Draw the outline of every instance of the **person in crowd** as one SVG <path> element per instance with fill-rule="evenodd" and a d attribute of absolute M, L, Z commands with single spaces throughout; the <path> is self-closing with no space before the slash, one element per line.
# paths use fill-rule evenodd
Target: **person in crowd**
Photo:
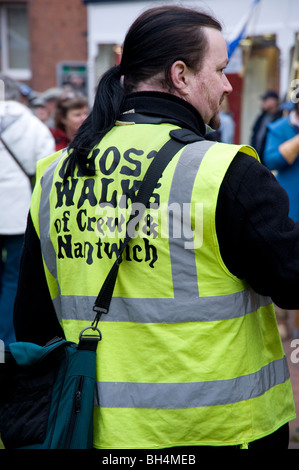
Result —
<path fill-rule="evenodd" d="M 220 135 L 220 142 L 232 144 L 234 143 L 235 125 L 235 123 L 232 115 L 229 109 L 229 104 L 227 98 L 228 97 L 225 97 L 221 104 L 221 107 L 219 115 L 220 115 L 220 125 L 219 129 Z"/>
<path fill-rule="evenodd" d="M 282 115 L 282 111 L 279 105 L 279 96 L 277 92 L 273 90 L 268 90 L 265 94 L 261 96 L 262 104 L 262 109 L 253 126 L 252 132 L 251 141 L 250 145 L 255 148 L 259 156 L 262 163 L 263 163 L 263 158 L 264 150 L 267 134 L 267 128 L 268 124 L 279 119 Z"/>
<path fill-rule="evenodd" d="M 264 163 L 270 170 L 275 171 L 276 177 L 279 182 L 286 192 L 289 199 L 289 215 L 295 222 L 299 222 L 299 155 L 299 107 L 298 98 L 289 114 L 268 125 L 268 131 L 264 154 Z M 294 320 L 293 337 L 299 338 L 299 311 L 295 309 L 294 316 Z"/>
<path fill-rule="evenodd" d="M 220 23 L 210 15 L 196 9 L 167 5 L 146 10 L 133 22 L 125 37 L 121 62 L 107 71 L 99 81 L 92 110 L 79 129 L 67 152 L 59 152 L 38 164 L 38 182 L 31 203 L 14 317 L 17 339 L 43 344 L 58 335 L 77 342 L 80 331 L 94 319 L 94 302 L 118 254 L 122 242 L 123 210 L 129 209 L 148 167 L 158 151 L 172 136 L 184 143 L 184 147 L 172 158 L 155 188 L 150 205 L 140 220 L 137 234 L 129 243 L 121 261 L 109 311 L 96 319 L 104 337 L 98 347 L 96 396 L 94 415 L 94 447 L 100 449 L 156 449 L 186 446 L 216 448 L 287 449 L 289 437 L 288 422 L 296 416 L 287 362 L 277 327 L 273 301 L 282 307 L 299 306 L 299 225 L 289 218 L 287 196 L 271 172 L 259 162 L 257 154 L 251 147 L 226 144 L 205 140 L 206 128 L 219 129 L 221 101 L 233 90 L 224 72 L 228 62 L 227 48 Z M 162 232 L 161 219 L 164 207 L 182 209 L 172 216 L 170 209 Z M 114 218 L 102 210 L 108 205 L 115 210 Z M 178 236 L 175 223 L 189 228 Z"/>
<path fill-rule="evenodd" d="M 5 99 L 0 101 L 0 159 L 1 163 L 0 180 L 0 338 L 6 345 L 15 340 L 13 324 L 13 307 L 17 286 L 20 259 L 23 245 L 25 229 L 32 191 L 29 177 L 35 174 L 36 161 L 52 153 L 55 149 L 54 140 L 48 128 L 37 119 L 28 108 L 28 107 L 20 102 L 20 93 L 18 83 L 8 76 L 1 74 L 0 78 L 3 87 Z"/>
<path fill-rule="evenodd" d="M 31 100 L 35 98 L 36 94 L 29 86 L 24 83 L 20 82 L 18 82 L 19 91 L 20 97 L 19 102 L 29 107 L 30 105 Z"/>
<path fill-rule="evenodd" d="M 50 115 L 48 109 L 44 100 L 38 96 L 31 100 L 30 105 L 30 109 L 33 111 L 34 115 L 38 117 L 41 121 L 47 125 L 48 119 L 49 121 Z"/>
<path fill-rule="evenodd" d="M 46 108 L 49 116 L 47 122 L 46 120 L 46 124 L 50 129 L 54 127 L 54 117 L 56 108 L 56 104 L 58 99 L 62 94 L 64 90 L 61 88 L 57 87 L 53 87 L 46 90 L 42 93 L 40 95 L 40 99 L 43 101 Z"/>
<path fill-rule="evenodd" d="M 220 125 L 218 129 L 213 129 L 207 127 L 205 137 L 208 140 L 232 144 L 234 141 L 235 123 L 231 114 L 229 111 L 229 107 L 226 95 L 221 103 L 219 115 L 220 121 Z"/>
<path fill-rule="evenodd" d="M 62 94 L 56 103 L 56 107 L 54 117 L 54 128 L 50 129 L 55 139 L 57 151 L 67 147 L 74 138 L 78 129 L 87 117 L 88 113 L 88 99 L 81 95 L 77 95 L 73 92 L 69 92 L 66 94 Z"/>

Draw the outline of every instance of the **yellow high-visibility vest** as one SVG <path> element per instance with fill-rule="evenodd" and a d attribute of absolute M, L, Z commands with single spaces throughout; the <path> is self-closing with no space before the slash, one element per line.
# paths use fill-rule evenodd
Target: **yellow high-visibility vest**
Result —
<path fill-rule="evenodd" d="M 190 144 L 177 153 L 164 172 L 151 198 L 151 205 L 141 219 L 136 235 L 124 252 L 109 312 L 99 323 L 103 338 L 98 347 L 97 374 L 97 392 L 94 415 L 94 448 L 157 448 L 206 445 L 217 446 L 244 445 L 271 433 L 296 416 L 287 364 L 277 327 L 274 309 L 270 298 L 258 295 L 246 282 L 237 278 L 226 268 L 221 257 L 215 226 L 215 215 L 219 189 L 229 165 L 239 150 L 256 157 L 255 151 L 249 147 L 203 141 Z M 31 215 L 40 240 L 49 290 L 60 322 L 68 340 L 77 341 L 80 331 L 94 319 L 92 305 L 116 257 L 124 232 L 124 221 L 128 218 L 132 195 L 136 191 L 154 155 L 169 138 L 169 132 L 177 127 L 172 125 L 135 124 L 114 127 L 91 153 L 89 159 L 96 172 L 96 177 L 75 175 L 63 186 L 62 179 L 67 153 L 60 152 L 38 163 L 37 184 L 32 198 Z"/>

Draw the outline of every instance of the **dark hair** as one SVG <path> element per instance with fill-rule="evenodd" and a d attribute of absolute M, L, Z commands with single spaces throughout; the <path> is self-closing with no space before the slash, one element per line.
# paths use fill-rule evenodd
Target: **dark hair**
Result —
<path fill-rule="evenodd" d="M 55 106 L 54 121 L 55 128 L 61 129 L 65 131 L 65 126 L 63 122 L 64 118 L 66 118 L 68 111 L 76 109 L 81 109 L 85 107 L 88 108 L 88 100 L 85 96 L 77 95 L 74 93 L 69 93 L 58 98 Z"/>
<path fill-rule="evenodd" d="M 87 156 L 92 149 L 113 126 L 121 111 L 125 95 L 132 92 L 139 83 L 154 76 L 159 73 L 164 72 L 164 84 L 170 91 L 174 89 L 170 75 L 171 66 L 177 59 L 185 62 L 187 66 L 196 71 L 199 71 L 208 46 L 203 27 L 210 27 L 222 30 L 220 23 L 209 15 L 195 10 L 178 6 L 163 6 L 150 9 L 141 14 L 133 23 L 127 32 L 124 43 L 121 64 L 110 68 L 102 77 L 98 85 L 92 111 L 80 127 L 74 140 L 69 146 L 72 151 L 66 168 L 65 179 L 72 174 L 76 166 L 86 175 L 94 175 L 94 168 L 89 168 Z"/>

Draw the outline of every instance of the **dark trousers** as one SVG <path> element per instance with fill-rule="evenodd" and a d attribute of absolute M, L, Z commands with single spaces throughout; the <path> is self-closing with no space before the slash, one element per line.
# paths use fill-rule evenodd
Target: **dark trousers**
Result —
<path fill-rule="evenodd" d="M 287 423 L 275 432 L 263 438 L 257 440 L 249 444 L 249 449 L 258 450 L 264 450 L 262 449 L 269 450 L 287 450 L 289 443 L 289 424 Z"/>
<path fill-rule="evenodd" d="M 275 432 L 265 437 L 249 443 L 248 448 L 250 450 L 267 450 L 282 451 L 288 449 L 289 441 L 289 424 L 287 423 L 280 428 Z M 218 450 L 237 450 L 241 449 L 241 446 L 199 446 L 197 447 L 189 447 L 171 448 L 192 453 L 192 452 L 198 454 L 204 450 L 210 450 L 214 452 Z"/>
<path fill-rule="evenodd" d="M 13 314 L 14 302 L 17 289 L 20 261 L 23 245 L 24 235 L 0 235 L 0 339 L 7 345 L 15 340 L 15 337 L 13 323 Z"/>

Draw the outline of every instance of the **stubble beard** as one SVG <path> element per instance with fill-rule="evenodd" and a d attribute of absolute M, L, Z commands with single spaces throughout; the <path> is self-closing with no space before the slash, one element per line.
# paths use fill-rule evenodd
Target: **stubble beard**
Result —
<path fill-rule="evenodd" d="M 221 120 L 218 111 L 211 119 L 209 122 L 209 126 L 213 129 L 215 130 L 219 129 L 219 128 L 221 124 Z"/>
<path fill-rule="evenodd" d="M 209 93 L 209 90 L 205 90 L 207 101 L 211 110 L 215 109 L 215 112 L 208 123 L 208 124 L 211 128 L 215 130 L 219 129 L 221 122 L 221 120 L 219 114 L 220 105 L 224 98 L 224 94 L 222 97 L 219 103 L 216 104 L 211 97 Z"/>

